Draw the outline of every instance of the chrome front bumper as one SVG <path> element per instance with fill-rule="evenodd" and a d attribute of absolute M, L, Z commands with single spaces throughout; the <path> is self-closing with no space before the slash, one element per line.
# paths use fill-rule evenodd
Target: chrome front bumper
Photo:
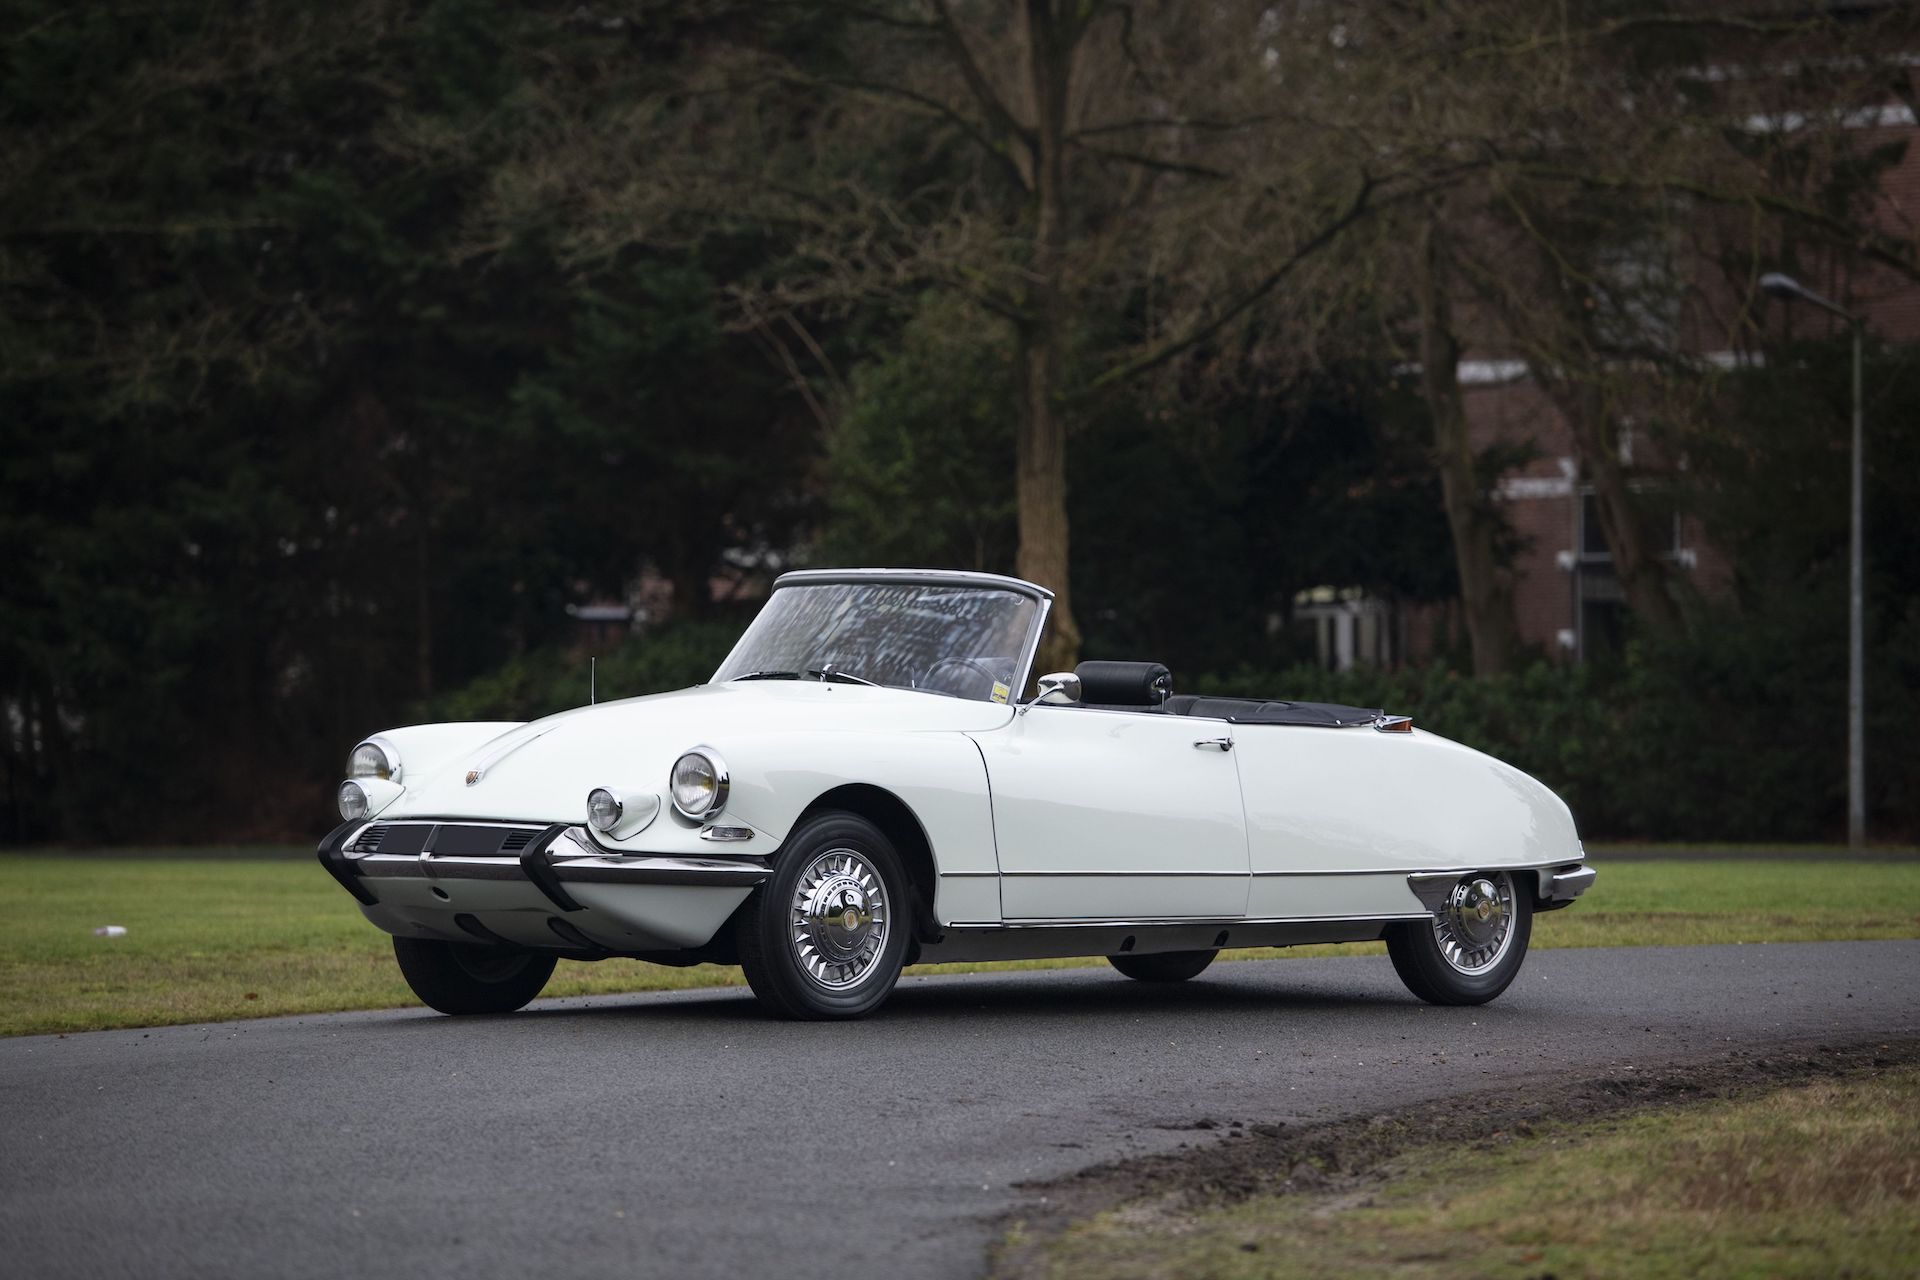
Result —
<path fill-rule="evenodd" d="M 556 946 L 589 944 L 616 953 L 701 945 L 745 896 L 771 874 L 766 859 L 752 856 L 714 857 L 618 853 L 600 848 L 579 825 L 403 821 L 346 823 L 329 834 L 317 847 L 320 864 L 358 901 L 370 921 L 395 934 Z"/>

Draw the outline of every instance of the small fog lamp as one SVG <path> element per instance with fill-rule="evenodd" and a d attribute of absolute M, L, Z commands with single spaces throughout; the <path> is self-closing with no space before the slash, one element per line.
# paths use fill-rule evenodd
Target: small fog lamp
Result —
<path fill-rule="evenodd" d="M 337 793 L 338 807 L 342 818 L 348 821 L 357 821 L 367 816 L 370 806 L 367 792 L 355 781 L 345 781 L 340 786 Z"/>
<path fill-rule="evenodd" d="M 587 801 L 587 816 L 589 824 L 600 833 L 609 833 L 620 822 L 624 807 L 618 797 L 605 788 L 596 788 L 590 792 Z"/>

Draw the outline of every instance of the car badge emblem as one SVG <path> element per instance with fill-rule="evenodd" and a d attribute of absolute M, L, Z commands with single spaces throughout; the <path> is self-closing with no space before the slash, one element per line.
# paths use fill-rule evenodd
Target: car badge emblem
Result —
<path fill-rule="evenodd" d="M 470 787 L 480 781 L 483 775 L 482 771 L 478 769 L 468 770 L 465 776 L 465 784 Z"/>

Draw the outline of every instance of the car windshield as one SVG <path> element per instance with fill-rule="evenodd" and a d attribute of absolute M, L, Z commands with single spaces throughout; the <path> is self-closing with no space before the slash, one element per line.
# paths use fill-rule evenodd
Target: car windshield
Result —
<path fill-rule="evenodd" d="M 777 589 L 715 676 L 715 682 L 746 679 L 834 680 L 931 691 L 969 699 L 1005 702 L 1020 691 L 1014 686 L 1039 605 L 1032 597 L 1015 591 L 982 586 L 862 582 L 794 584 Z"/>

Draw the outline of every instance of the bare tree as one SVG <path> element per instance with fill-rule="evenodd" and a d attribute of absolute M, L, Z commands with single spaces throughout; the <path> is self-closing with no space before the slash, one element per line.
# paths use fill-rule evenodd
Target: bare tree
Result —
<path fill-rule="evenodd" d="M 937 289 L 956 291 L 1009 322 L 1014 338 L 1009 380 L 1019 411 L 1013 472 L 1018 523 L 1017 571 L 1057 592 L 1042 663 L 1069 667 L 1080 645 L 1071 592 L 1066 466 L 1069 436 L 1101 401 L 1194 355 L 1226 348 L 1261 311 L 1269 341 L 1287 329 L 1271 313 L 1289 283 L 1370 213 L 1457 178 L 1459 158 L 1379 145 L 1365 128 L 1295 109 L 1291 75 L 1333 49 L 1324 30 L 1290 31 L 1261 3 L 1159 8 L 1094 0 L 900 0 L 768 8 L 749 26 L 717 33 L 676 86 L 639 102 L 621 121 L 584 121 L 553 102 L 550 127 L 500 193 L 495 226 L 474 229 L 478 252 L 498 243 L 516 204 L 575 209 L 575 255 L 584 265 L 637 244 L 669 245 L 688 223 L 756 225 L 791 243 L 778 270 L 734 287 L 740 321 L 770 334 L 799 334 L 810 318 Z M 770 25 L 765 13 L 800 14 L 790 27 Z"/>
<path fill-rule="evenodd" d="M 1663 617 L 1669 600 L 1658 557 L 1636 550 L 1628 483 L 1613 457 L 1620 361 L 1673 347 L 1644 298 L 1685 279 L 1641 278 L 1627 300 L 1609 266 L 1677 202 L 1743 201 L 1780 217 L 1786 201 L 1728 132 L 1732 96 L 1714 85 L 1710 51 L 1731 41 L 1739 58 L 1754 60 L 1833 26 L 1718 13 L 1714 5 L 1676 5 L 1631 17 L 1589 3 L 1437 6 L 1418 1 L 1148 6 L 1118 0 L 833 0 L 802 4 L 692 4 L 678 75 L 633 94 L 619 114 L 585 115 L 556 79 L 521 165 L 502 175 L 491 218 L 473 234 L 478 253 L 501 243 L 519 208 L 566 214 L 582 269 L 637 247 L 671 248 L 718 226 L 751 228 L 782 241 L 788 253 L 757 278 L 734 282 L 736 313 L 742 323 L 794 348 L 793 367 L 821 364 L 808 326 L 856 308 L 904 304 L 928 289 L 960 293 L 1007 321 L 1014 336 L 1008 386 L 1019 409 L 1013 470 L 1019 536 L 1016 566 L 1059 594 L 1041 661 L 1069 665 L 1079 641 L 1069 579 L 1067 443 L 1105 396 L 1137 391 L 1141 378 L 1184 371 L 1195 380 L 1306 359 L 1344 305 L 1400 307 L 1420 340 L 1423 367 L 1501 343 L 1526 355 L 1568 414 L 1636 609 Z M 1466 439 L 1458 385 L 1444 369 L 1424 374 L 1478 669 L 1506 666 L 1515 650 L 1498 523 Z M 1599 220 L 1545 216 L 1610 199 L 1634 214 L 1623 237 Z M 639 31 L 589 76 L 633 74 L 623 58 L 657 52 Z"/>
<path fill-rule="evenodd" d="M 1749 322 L 1744 307 L 1769 246 L 1783 237 L 1808 236 L 1859 259 L 1911 275 L 1917 251 L 1874 228 L 1863 203 L 1837 207 L 1831 177 L 1864 161 L 1846 135 L 1862 108 L 1898 100 L 1908 74 L 1880 58 L 1880 49 L 1911 47 L 1887 36 L 1912 20 L 1893 13 L 1865 22 L 1814 15 L 1732 16 L 1711 5 L 1682 3 L 1622 17 L 1595 5 L 1490 4 L 1464 7 L 1405 4 L 1353 6 L 1341 14 L 1357 59 L 1378 66 L 1367 97 L 1379 111 L 1398 106 L 1411 146 L 1484 158 L 1439 200 L 1401 211 L 1366 237 L 1385 297 L 1402 296 L 1417 343 L 1476 671 L 1501 670 L 1515 653 L 1509 586 L 1494 547 L 1498 520 L 1474 465 L 1454 366 L 1463 350 L 1521 357 L 1568 427 L 1573 451 L 1630 610 L 1659 628 L 1681 622 L 1680 583 L 1653 526 L 1672 503 L 1649 500 L 1621 441 L 1635 436 L 1667 444 L 1669 464 L 1706 403 L 1714 370 L 1699 354 L 1733 345 Z M 1747 278 L 1728 284 L 1719 266 L 1730 259 Z"/>

